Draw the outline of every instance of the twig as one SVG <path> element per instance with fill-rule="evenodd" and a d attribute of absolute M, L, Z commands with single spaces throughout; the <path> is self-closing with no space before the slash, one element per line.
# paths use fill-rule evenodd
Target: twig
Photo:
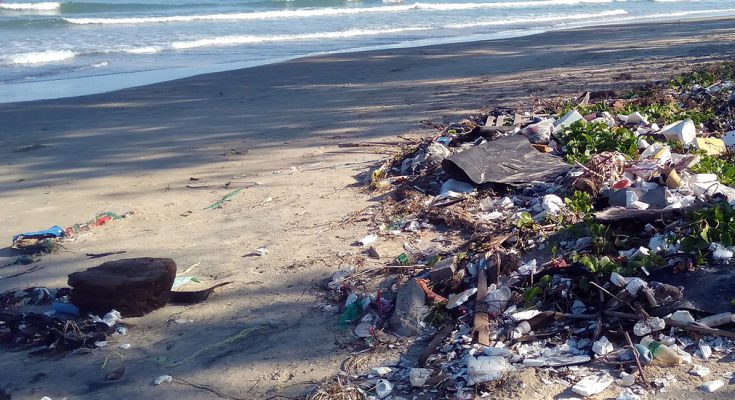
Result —
<path fill-rule="evenodd" d="M 622 302 L 632 309 L 632 310 L 637 311 L 636 308 L 631 305 L 631 304 L 615 295 L 597 284 L 593 282 L 589 283 L 605 293 L 609 295 L 617 300 Z"/>
<path fill-rule="evenodd" d="M 643 368 L 640 362 L 638 351 L 635 347 L 627 331 L 622 329 L 622 324 L 618 323 L 623 331 L 625 337 L 627 341 L 635 360 L 638 369 L 640 373 L 641 379 L 646 383 L 648 383 L 647 379 L 644 372 Z"/>
<path fill-rule="evenodd" d="M 665 323 L 669 326 L 687 330 L 693 332 L 726 337 L 735 339 L 735 332 L 731 331 L 708 327 L 706 326 L 694 323 L 685 323 L 674 321 L 670 319 L 664 319 Z M 613 311 L 605 311 L 604 313 L 607 315 L 625 319 L 636 320 L 641 320 L 642 318 L 635 314 L 625 313 Z"/>

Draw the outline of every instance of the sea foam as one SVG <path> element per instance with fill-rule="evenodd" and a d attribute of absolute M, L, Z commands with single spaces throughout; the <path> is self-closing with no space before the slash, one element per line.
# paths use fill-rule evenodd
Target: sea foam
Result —
<path fill-rule="evenodd" d="M 492 3 L 446 3 L 442 4 L 417 2 L 410 4 L 390 5 L 370 7 L 302 9 L 236 13 L 198 14 L 190 15 L 138 17 L 96 18 L 63 18 L 67 23 L 84 25 L 97 24 L 137 24 L 190 22 L 195 21 L 235 21 L 323 17 L 372 13 L 393 13 L 417 11 L 455 11 L 479 9 L 520 8 L 551 6 L 568 6 L 584 4 L 610 3 L 614 0 L 540 0 L 538 1 L 504 2 Z"/>
<path fill-rule="evenodd" d="M 60 3 L 56 2 L 40 2 L 38 3 L 0 3 L 0 10 L 28 11 L 51 11 L 56 10 L 60 8 Z"/>
<path fill-rule="evenodd" d="M 68 50 L 46 50 L 48 51 L 20 53 L 12 54 L 4 57 L 3 64 L 10 65 L 27 65 L 51 63 L 70 59 L 76 56 L 75 52 Z"/>

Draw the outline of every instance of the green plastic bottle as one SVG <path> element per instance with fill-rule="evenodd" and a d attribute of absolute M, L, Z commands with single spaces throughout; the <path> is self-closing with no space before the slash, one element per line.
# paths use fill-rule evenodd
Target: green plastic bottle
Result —
<path fill-rule="evenodd" d="M 653 364 L 657 364 L 663 366 L 675 366 L 681 364 L 682 360 L 681 356 L 671 348 L 649 337 L 645 337 L 641 339 L 640 344 L 648 348 L 651 352 L 653 356 Z"/>

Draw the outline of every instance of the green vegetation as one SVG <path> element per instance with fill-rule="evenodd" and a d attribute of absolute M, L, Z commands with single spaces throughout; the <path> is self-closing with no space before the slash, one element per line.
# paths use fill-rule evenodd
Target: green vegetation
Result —
<path fill-rule="evenodd" d="M 574 191 L 571 197 L 565 197 L 564 202 L 568 210 L 586 216 L 592 213 L 594 209 L 592 196 L 589 193 L 581 191 Z"/>
<path fill-rule="evenodd" d="M 735 79 L 735 62 L 726 62 L 711 64 L 690 72 L 672 78 L 669 83 L 669 87 L 679 90 L 690 90 L 693 85 L 697 84 L 703 87 L 707 87 L 721 80 L 731 80 Z"/>
<path fill-rule="evenodd" d="M 721 183 L 728 186 L 735 186 L 735 158 L 731 154 L 721 157 L 717 157 L 704 154 L 700 154 L 701 159 L 700 162 L 692 167 L 691 171 L 698 174 L 703 173 L 707 173 L 716 174 Z"/>
<path fill-rule="evenodd" d="M 598 257 L 590 255 L 582 255 L 576 254 L 572 256 L 572 261 L 581 263 L 583 265 L 589 270 L 594 273 L 600 273 L 609 274 L 612 272 L 616 272 L 620 269 L 617 263 L 614 262 L 610 257 L 606 256 Z"/>
<path fill-rule="evenodd" d="M 692 253 L 701 252 L 708 249 L 711 243 L 718 242 L 727 247 L 735 245 L 735 211 L 729 204 L 721 203 L 712 207 L 696 211 L 690 215 L 691 225 L 691 233 L 681 241 L 681 250 Z"/>
<path fill-rule="evenodd" d="M 520 213 L 519 217 L 515 222 L 516 227 L 520 228 L 519 229 L 532 227 L 534 223 L 533 219 L 530 213 L 524 211 L 524 212 Z"/>
<path fill-rule="evenodd" d="M 565 160 L 570 163 L 578 162 L 582 164 L 586 163 L 593 155 L 608 151 L 617 151 L 630 157 L 634 157 L 638 155 L 637 144 L 637 138 L 630 130 L 623 128 L 610 128 L 606 123 L 586 123 L 582 121 L 577 121 L 569 127 L 557 134 L 557 138 L 562 146 L 564 146 Z"/>

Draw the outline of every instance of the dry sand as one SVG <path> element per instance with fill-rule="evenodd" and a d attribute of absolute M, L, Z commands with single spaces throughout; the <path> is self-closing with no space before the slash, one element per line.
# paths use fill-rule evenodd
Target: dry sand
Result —
<path fill-rule="evenodd" d="M 1 191 L 0 236 L 9 245 L 12 234 L 86 221 L 100 211 L 137 211 L 132 217 L 101 227 L 64 244 L 66 250 L 42 258 L 42 270 L 14 278 L 0 279 L 0 291 L 37 285 L 64 287 L 67 274 L 96 265 L 101 260 L 88 260 L 84 253 L 127 250 L 125 257 L 154 256 L 174 258 L 181 270 L 197 263 L 191 273 L 205 280 L 201 286 L 225 280 L 235 281 L 202 304 L 190 307 L 168 306 L 141 318 L 131 318 L 129 335 L 117 337 L 108 347 L 86 354 L 75 354 L 58 361 L 38 360 L 21 353 L 4 353 L 0 360 L 0 387 L 12 393 L 12 399 L 52 399 L 215 398 L 211 393 L 182 384 L 151 385 L 155 376 L 166 374 L 211 387 L 236 398 L 264 398 L 281 393 L 298 396 L 310 383 L 334 374 L 350 352 L 337 343 L 332 327 L 337 316 L 313 308 L 318 300 L 310 286 L 355 259 L 339 252 L 360 252 L 350 244 L 370 230 L 365 223 L 338 224 L 344 217 L 377 201 L 360 189 L 356 177 L 384 156 L 336 148 L 338 143 L 422 133 L 417 124 L 422 119 L 458 118 L 482 107 L 530 103 L 530 96 L 571 95 L 581 90 L 609 88 L 658 79 L 697 62 L 732 56 L 735 51 L 735 19 L 577 29 L 514 39 L 314 57 L 239 71 L 225 72 L 86 97 L 0 105 L 0 183 Z M 259 183 L 242 191 L 221 209 L 202 209 L 232 190 L 222 186 L 230 181 Z M 260 329 L 239 341 L 197 356 L 199 351 L 248 328 Z M 521 398 L 552 398 L 565 389 L 543 390 L 544 386 L 530 383 Z M 113 385 L 100 385 L 106 372 L 125 366 L 126 376 Z M 243 257 L 264 244 L 270 249 L 266 257 Z M 15 258 L 9 248 L 0 250 L 0 266 Z M 672 394 L 672 398 L 699 396 L 691 384 L 686 393 Z M 30 268 L 18 266 L 0 270 L 4 276 Z M 186 188 L 189 183 L 214 186 L 197 189 Z M 116 350 L 120 343 L 131 343 L 130 350 Z M 185 324 L 170 323 L 172 319 L 194 320 Z M 385 247 L 387 257 L 399 251 Z M 733 396 L 732 388 L 718 396 Z"/>

